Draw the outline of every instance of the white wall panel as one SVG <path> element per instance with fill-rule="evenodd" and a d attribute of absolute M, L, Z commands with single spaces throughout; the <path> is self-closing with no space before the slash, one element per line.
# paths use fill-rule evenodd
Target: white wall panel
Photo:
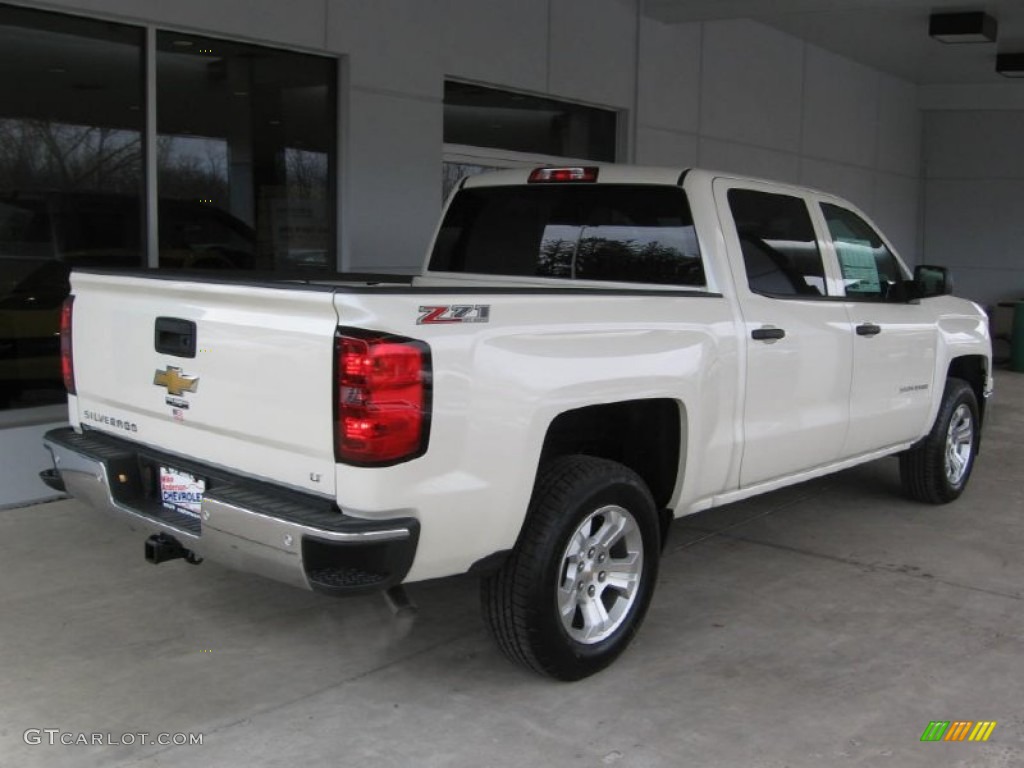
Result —
<path fill-rule="evenodd" d="M 442 26 L 441 47 L 442 64 L 446 75 L 540 93 L 546 91 L 548 70 L 549 0 L 518 0 L 513 3 L 502 0 L 441 0 L 427 5 L 439 14 Z"/>
<path fill-rule="evenodd" d="M 1024 111 L 943 111 L 927 113 L 925 136 L 926 175 L 930 178 L 956 178 L 973 179 L 996 178 L 1024 178 Z"/>
<path fill-rule="evenodd" d="M 918 179 L 904 176 L 878 172 L 875 177 L 874 199 L 871 208 L 866 210 L 874 221 L 882 230 L 907 264 L 911 265 L 925 261 L 920 251 L 919 225 L 921 216 L 921 185 Z"/>
<path fill-rule="evenodd" d="M 877 163 L 879 170 L 915 177 L 920 176 L 923 133 L 922 113 L 917 106 L 917 89 L 914 84 L 883 74 L 879 80 L 878 139 Z"/>
<path fill-rule="evenodd" d="M 844 198 L 873 216 L 874 190 L 874 173 L 871 169 L 805 158 L 801 162 L 800 183 Z"/>
<path fill-rule="evenodd" d="M 984 307 L 990 307 L 998 303 L 1019 301 L 1024 295 L 1021 278 L 1023 270 L 1011 267 L 989 268 L 953 267 L 953 289 L 954 295 L 970 299 L 977 302 Z M 1007 350 L 1006 342 L 994 345 L 994 353 L 1006 355 Z"/>
<path fill-rule="evenodd" d="M 1021 149 L 1024 132 L 1024 111 L 926 112 L 925 121 L 925 215 L 924 258 L 931 263 L 944 264 L 955 268 L 956 292 L 985 304 L 1024 297 L 1024 153 Z"/>
<path fill-rule="evenodd" d="M 704 24 L 701 96 L 701 134 L 709 137 L 796 153 L 800 146 L 804 45 L 797 39 L 754 22 L 742 21 L 709 22 Z"/>
<path fill-rule="evenodd" d="M 442 125 L 440 104 L 417 98 L 405 98 L 353 89 L 350 97 L 348 172 L 345 224 L 348 228 L 352 268 L 366 270 L 395 270 L 416 271 L 421 265 L 441 208 L 441 161 Z"/>
<path fill-rule="evenodd" d="M 694 134 L 684 134 L 640 126 L 638 131 L 636 160 L 639 165 L 664 165 L 684 168 L 694 166 L 698 163 L 697 138 Z"/>
<path fill-rule="evenodd" d="M 701 24 L 670 25 L 644 18 L 641 25 L 638 92 L 637 105 L 639 126 L 696 134 L 699 129 L 701 30 Z"/>
<path fill-rule="evenodd" d="M 322 49 L 325 42 L 325 0 L 220 0 L 213 2 L 209 0 L 56 0 L 46 4 L 51 7 L 64 8 L 73 13 L 101 13 L 181 27 L 187 30 L 274 42 L 281 45 L 295 45 Z"/>
<path fill-rule="evenodd" d="M 704 168 L 798 184 L 800 171 L 800 159 L 798 155 L 766 149 L 759 147 L 704 138 L 700 138 L 698 164 Z"/>
<path fill-rule="evenodd" d="M 636 5 L 630 0 L 551 0 L 551 27 L 549 57 L 549 88 L 552 94 L 596 104 L 631 109 L 634 105 L 636 61 Z"/>
<path fill-rule="evenodd" d="M 925 111 L 954 110 L 974 111 L 1003 110 L 1019 111 L 1024 109 L 1024 91 L 1014 79 L 1008 77 L 1005 81 L 986 84 L 975 84 L 923 85 L 918 88 L 918 106 Z"/>
<path fill-rule="evenodd" d="M 954 267 L 983 268 L 1013 267 L 1020 271 L 1021 278 L 1013 287 L 1018 295 L 1024 293 L 1024 180 L 990 179 L 986 180 L 931 180 L 926 184 L 928 210 L 926 241 L 930 259 Z"/>
<path fill-rule="evenodd" d="M 349 74 L 352 85 L 441 98 L 443 89 L 443 70 L 439 44 L 442 22 L 434 6 L 413 0 L 375 0 L 371 4 L 361 0 L 330 0 L 327 22 L 327 43 L 331 50 L 344 52 L 349 55 Z"/>
<path fill-rule="evenodd" d="M 803 154 L 810 157 L 869 167 L 874 166 L 876 150 L 876 130 L 878 114 L 878 73 L 864 66 L 813 46 L 806 46 L 804 101 L 802 106 L 803 122 Z"/>

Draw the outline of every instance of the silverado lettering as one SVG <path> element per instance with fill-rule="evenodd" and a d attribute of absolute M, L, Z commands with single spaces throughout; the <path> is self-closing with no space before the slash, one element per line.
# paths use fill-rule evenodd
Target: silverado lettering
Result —
<path fill-rule="evenodd" d="M 123 430 L 131 432 L 137 432 L 139 427 L 135 423 L 115 418 L 89 410 L 84 410 L 82 416 L 84 419 L 108 426 L 118 430 Z"/>

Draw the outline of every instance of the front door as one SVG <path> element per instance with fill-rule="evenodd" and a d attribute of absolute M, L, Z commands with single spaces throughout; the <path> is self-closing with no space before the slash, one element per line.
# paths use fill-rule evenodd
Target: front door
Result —
<path fill-rule="evenodd" d="M 854 456 L 917 439 L 927 430 L 931 405 L 940 394 L 932 391 L 944 385 L 935 381 L 937 341 L 937 324 L 924 305 L 907 301 L 905 285 L 908 275 L 896 256 L 877 232 L 861 215 L 835 200 L 821 199 L 819 204 L 841 272 L 847 301 L 846 306 L 854 332 L 850 427 L 843 451 L 844 456 Z"/>

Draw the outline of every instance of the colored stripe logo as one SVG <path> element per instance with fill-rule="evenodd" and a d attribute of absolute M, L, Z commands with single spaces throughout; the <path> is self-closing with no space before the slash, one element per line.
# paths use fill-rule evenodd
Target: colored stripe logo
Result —
<path fill-rule="evenodd" d="M 988 741 L 997 725 L 997 721 L 931 721 L 923 732 L 920 741 L 925 742 L 948 741 L 961 741 L 984 742 Z"/>

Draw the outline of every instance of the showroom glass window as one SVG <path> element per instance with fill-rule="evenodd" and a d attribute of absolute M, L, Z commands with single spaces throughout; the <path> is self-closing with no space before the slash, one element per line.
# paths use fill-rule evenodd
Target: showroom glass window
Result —
<path fill-rule="evenodd" d="M 0 186 L 0 410 L 64 403 L 57 335 L 61 302 L 67 293 L 69 268 L 80 265 L 139 267 L 143 262 L 143 133 L 144 123 L 143 32 L 140 28 L 0 5 Z"/>
<path fill-rule="evenodd" d="M 334 222 L 336 63 L 333 59 L 178 33 L 160 32 L 157 36 L 157 163 L 159 206 L 159 263 L 162 268 L 290 270 L 334 270 L 336 265 Z"/>
<path fill-rule="evenodd" d="M 156 77 L 157 127 L 146 126 L 145 29 L 138 27 L 0 4 L 0 241 L 0 411 L 64 403 L 57 334 L 60 304 L 69 291 L 68 272 L 77 266 L 268 270 L 291 272 L 332 271 L 336 268 L 336 59 L 169 32 L 157 32 Z M 156 177 L 158 210 L 147 210 L 145 186 Z M 146 167 L 145 137 L 155 135 L 156 167 Z M 157 253 L 148 255 L 145 248 L 155 226 Z"/>

